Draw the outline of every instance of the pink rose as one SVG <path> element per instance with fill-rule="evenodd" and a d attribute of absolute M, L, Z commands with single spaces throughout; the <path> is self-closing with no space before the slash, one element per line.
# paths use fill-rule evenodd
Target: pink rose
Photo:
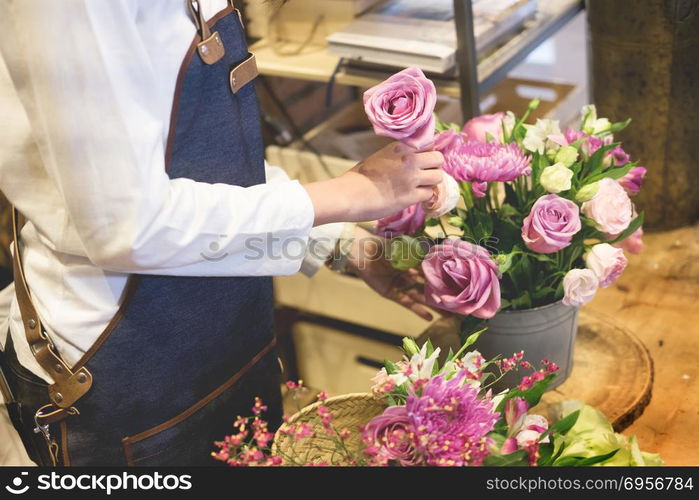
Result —
<path fill-rule="evenodd" d="M 466 123 L 463 128 L 463 132 L 469 140 L 483 142 L 488 142 L 486 134 L 490 134 L 496 142 L 503 142 L 503 127 L 502 122 L 505 117 L 504 112 L 499 112 L 494 114 L 486 114 L 473 118 Z"/>
<path fill-rule="evenodd" d="M 582 212 L 596 223 L 599 230 L 605 233 L 612 234 L 618 234 L 624 231 L 629 225 L 632 219 L 633 207 L 629 197 L 621 185 L 616 181 L 610 178 L 603 178 L 599 183 L 599 189 L 592 199 L 582 204 Z"/>
<path fill-rule="evenodd" d="M 425 212 L 421 204 L 416 204 L 408 207 L 398 213 L 391 216 L 380 219 L 377 224 L 376 233 L 388 238 L 405 234 L 412 234 L 418 231 L 424 223 L 426 218 Z"/>
<path fill-rule="evenodd" d="M 616 248 L 607 243 L 601 243 L 593 246 L 591 250 L 584 256 L 587 268 L 593 271 L 599 281 L 600 286 L 604 288 L 609 286 L 616 281 L 628 264 L 627 260 L 622 249 Z"/>
<path fill-rule="evenodd" d="M 494 317 L 500 307 L 500 289 L 498 268 L 488 251 L 484 248 L 458 239 L 446 239 L 442 243 L 431 248 L 422 263 L 422 269 L 426 279 L 425 296 L 429 305 L 463 315 L 471 315 L 483 319 Z"/>
<path fill-rule="evenodd" d="M 647 169 L 643 167 L 635 167 L 630 170 L 625 176 L 618 180 L 618 183 L 626 190 L 628 194 L 635 195 L 639 192 L 644 180 L 644 178 L 647 172 Z"/>
<path fill-rule="evenodd" d="M 564 296 L 562 303 L 568 306 L 581 306 L 591 301 L 594 297 L 599 286 L 599 280 L 593 271 L 589 269 L 571 269 L 565 276 L 563 280 Z"/>
<path fill-rule="evenodd" d="M 380 464 L 411 466 L 418 465 L 421 461 L 417 448 L 417 444 L 414 437 L 415 433 L 405 406 L 390 406 L 380 415 L 372 419 L 362 431 L 362 438 L 367 446 L 365 453 L 371 457 L 373 462 Z"/>
<path fill-rule="evenodd" d="M 574 202 L 553 194 L 541 196 L 534 204 L 529 214 L 524 220 L 522 230 L 522 237 L 526 246 L 531 250 L 540 253 L 554 253 L 570 245 L 572 238 L 581 228 L 578 206 Z"/>
<path fill-rule="evenodd" d="M 456 207 L 460 198 L 460 189 L 458 183 L 447 172 L 442 172 L 443 176 L 443 181 L 434 188 L 435 195 L 429 201 L 422 204 L 427 216 L 432 217 L 438 217 L 447 213 Z"/>
<path fill-rule="evenodd" d="M 366 113 L 374 128 L 375 134 L 392 138 L 402 142 L 411 147 L 421 150 L 431 145 L 434 139 L 435 125 L 434 109 L 436 104 L 436 90 L 434 85 L 423 73 L 418 67 L 411 67 L 392 76 L 385 81 L 371 88 L 364 93 L 363 101 Z"/>

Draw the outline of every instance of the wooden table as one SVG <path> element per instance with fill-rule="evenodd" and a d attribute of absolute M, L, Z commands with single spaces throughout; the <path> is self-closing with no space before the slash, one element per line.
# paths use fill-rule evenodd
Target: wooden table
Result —
<path fill-rule="evenodd" d="M 618 282 L 608 289 L 602 290 L 584 310 L 588 313 L 605 315 L 613 318 L 616 323 L 630 330 L 643 341 L 654 361 L 655 375 L 652 399 L 642 416 L 623 432 L 628 435 L 636 434 L 644 450 L 659 453 L 668 465 L 699 465 L 699 330 L 699 225 L 678 230 L 648 234 L 644 238 L 646 249 L 642 254 L 630 257 L 630 264 Z"/>

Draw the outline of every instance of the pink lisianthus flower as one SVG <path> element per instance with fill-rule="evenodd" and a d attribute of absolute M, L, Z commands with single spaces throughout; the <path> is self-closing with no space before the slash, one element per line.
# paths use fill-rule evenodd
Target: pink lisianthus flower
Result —
<path fill-rule="evenodd" d="M 628 264 L 627 260 L 622 249 L 614 247 L 607 243 L 602 243 L 593 246 L 591 250 L 584 257 L 587 268 L 593 271 L 597 277 L 602 288 L 607 287 L 614 283 L 622 273 Z"/>
<path fill-rule="evenodd" d="M 580 147 L 581 151 L 588 156 L 592 156 L 598 149 L 604 145 L 603 141 L 595 136 L 589 135 L 579 130 L 569 128 L 563 133 L 566 142 L 568 143 L 564 145 L 569 145 L 582 138 L 585 138 Z"/>
<path fill-rule="evenodd" d="M 605 178 L 599 181 L 599 189 L 592 199 L 582 204 L 582 212 L 595 222 L 600 231 L 610 234 L 619 234 L 625 230 L 629 225 L 632 219 L 633 213 L 633 205 L 628 195 L 623 188 L 617 181 L 610 178 Z"/>
<path fill-rule="evenodd" d="M 428 304 L 435 307 L 464 315 L 472 315 L 479 318 L 486 319 L 493 317 L 500 307 L 500 290 L 498 266 L 485 248 L 457 239 L 447 239 L 431 248 L 422 263 L 422 269 L 425 276 L 425 296 Z"/>
<path fill-rule="evenodd" d="M 418 451 L 412 422 L 408 412 L 406 406 L 390 406 L 380 415 L 372 419 L 362 430 L 362 438 L 367 447 L 365 451 L 374 465 L 384 465 L 399 464 L 403 466 L 412 466 L 421 464 L 422 460 Z"/>
<path fill-rule="evenodd" d="M 621 166 L 625 165 L 630 162 L 630 155 L 619 145 L 608 152 L 608 155 L 612 160 L 614 166 Z"/>
<path fill-rule="evenodd" d="M 435 118 L 433 114 L 437 98 L 435 86 L 432 81 L 425 77 L 424 73 L 417 67 L 411 67 L 392 76 L 385 81 L 371 88 L 365 92 L 363 98 L 365 111 L 377 135 L 393 138 L 419 150 L 428 147 L 433 143 L 435 127 Z"/>
<path fill-rule="evenodd" d="M 475 117 L 468 121 L 464 126 L 462 131 L 468 140 L 486 143 L 488 133 L 496 142 L 503 143 L 503 121 L 506 115 L 502 111 L 494 114 L 486 114 Z"/>
<path fill-rule="evenodd" d="M 617 181 L 630 195 L 636 195 L 640 190 L 647 172 L 646 168 L 641 166 L 633 168 L 623 177 Z"/>
<path fill-rule="evenodd" d="M 642 227 L 638 227 L 640 228 L 637 230 L 628 237 L 620 242 L 613 244 L 614 247 L 619 248 L 628 252 L 631 254 L 638 254 L 642 252 L 644 248 L 644 244 L 642 238 L 644 233 Z"/>
<path fill-rule="evenodd" d="M 582 229 L 578 207 L 574 202 L 553 194 L 541 196 L 534 204 L 529 214 L 524 220 L 521 234 L 525 244 L 529 249 L 538 253 L 554 253 L 570 245 L 574 235 Z"/>
<path fill-rule="evenodd" d="M 453 175 L 457 180 L 471 182 L 473 192 L 476 197 L 484 197 L 488 186 L 488 182 L 506 182 L 513 181 L 521 175 L 531 175 L 531 157 L 527 156 L 515 143 L 506 144 L 490 143 L 483 143 L 475 141 L 466 141 L 458 152 L 458 160 L 453 169 Z"/>
<path fill-rule="evenodd" d="M 380 219 L 377 223 L 376 234 L 389 238 L 406 234 L 413 234 L 419 230 L 425 222 L 426 216 L 424 209 L 421 204 L 416 204 L 408 207 L 398 213 L 391 216 Z"/>
<path fill-rule="evenodd" d="M 486 436 L 494 427 L 499 418 L 493 402 L 489 397 L 478 398 L 478 389 L 464 383 L 466 374 L 462 372 L 447 381 L 443 375 L 435 376 L 425 384 L 421 395 L 413 394 L 409 395 L 405 407 L 413 425 L 419 449 L 427 466 L 454 466 L 481 465 L 488 452 L 489 440 Z"/>

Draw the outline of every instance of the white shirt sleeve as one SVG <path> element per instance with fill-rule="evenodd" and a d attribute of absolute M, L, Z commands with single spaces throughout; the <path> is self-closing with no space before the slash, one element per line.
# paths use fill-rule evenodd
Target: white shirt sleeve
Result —
<path fill-rule="evenodd" d="M 346 227 L 351 223 L 333 223 L 314 227 L 309 234 L 309 241 L 300 271 L 307 276 L 312 278 L 330 257 L 334 251 L 338 241 L 345 231 Z M 266 165 L 267 183 L 288 182 L 289 178 L 285 171 L 279 167 Z"/>
<path fill-rule="evenodd" d="M 96 266 L 114 272 L 194 276 L 240 276 L 293 274 L 301 268 L 314 218 L 313 206 L 304 188 L 297 182 L 288 180 L 246 188 L 168 178 L 164 166 L 164 141 L 168 126 L 162 119 L 164 105 L 169 108 L 173 93 L 158 96 L 158 64 L 144 47 L 137 3 L 124 0 L 82 0 L 60 1 L 24 0 L 10 3 L 0 17 L 0 48 L 13 71 L 11 76 L 28 116 L 46 169 L 60 193 L 85 254 Z M 161 26 L 163 37 L 169 26 Z"/>

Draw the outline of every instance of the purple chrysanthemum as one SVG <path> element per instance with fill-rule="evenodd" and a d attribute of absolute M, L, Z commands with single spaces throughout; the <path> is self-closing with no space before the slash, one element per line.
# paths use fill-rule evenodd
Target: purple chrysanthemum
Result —
<path fill-rule="evenodd" d="M 478 398 L 478 390 L 465 382 L 465 371 L 448 380 L 441 376 L 434 377 L 425 385 L 421 395 L 413 394 L 408 397 L 406 409 L 414 429 L 418 446 L 426 465 L 445 466 L 481 465 L 488 452 L 488 440 L 486 436 L 493 428 L 499 417 L 490 398 Z"/>
<path fill-rule="evenodd" d="M 489 182 L 505 182 L 512 181 L 521 175 L 531 175 L 530 159 L 515 143 L 501 144 L 495 142 L 485 143 L 474 141 L 463 142 L 456 158 L 459 166 L 454 168 L 454 177 L 458 180 L 471 182 L 475 197 L 484 197 Z"/>

